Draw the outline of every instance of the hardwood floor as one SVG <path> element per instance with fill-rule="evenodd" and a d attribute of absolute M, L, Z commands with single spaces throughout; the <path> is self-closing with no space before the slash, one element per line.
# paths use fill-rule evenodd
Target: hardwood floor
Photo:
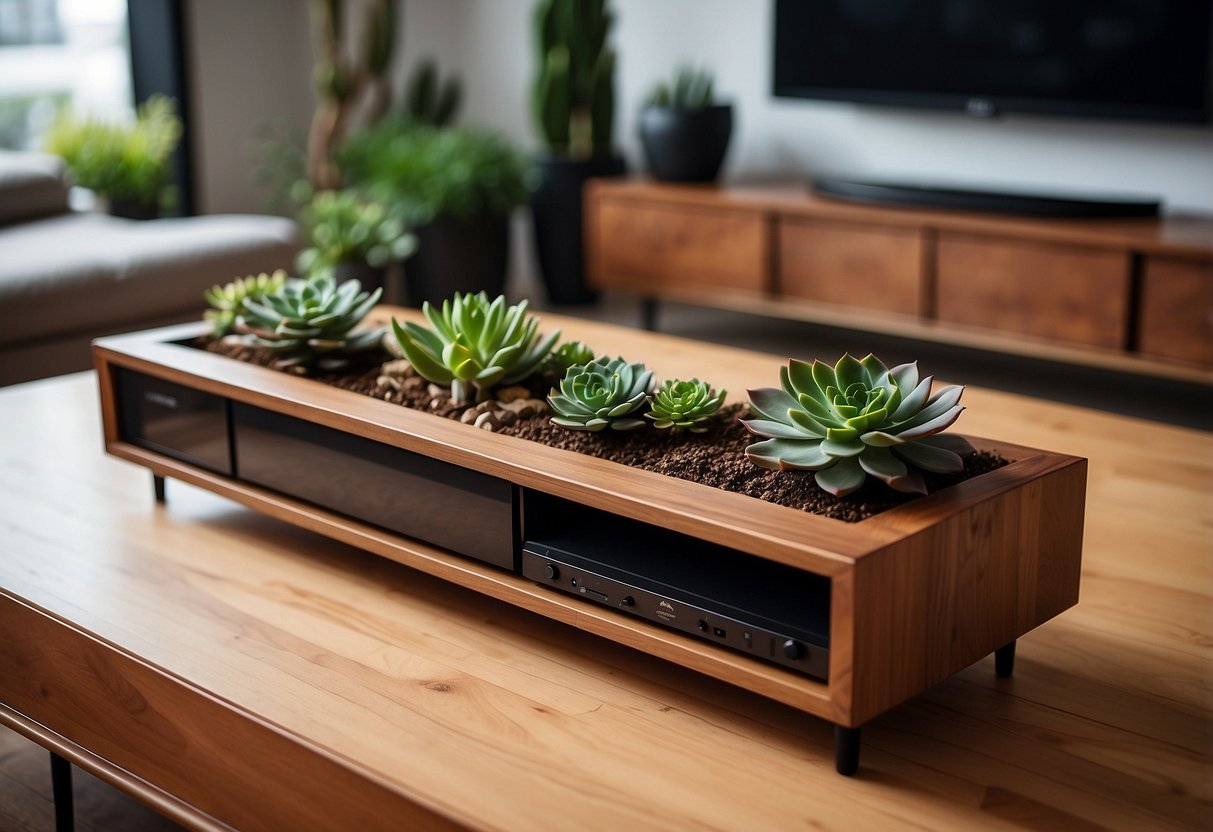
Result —
<path fill-rule="evenodd" d="M 0 727 L 0 831 L 5 832 L 49 832 L 55 828 L 49 756 L 45 749 L 9 729 Z M 73 768 L 73 792 L 77 832 L 177 832 L 181 827 L 106 783 L 77 768 Z"/>

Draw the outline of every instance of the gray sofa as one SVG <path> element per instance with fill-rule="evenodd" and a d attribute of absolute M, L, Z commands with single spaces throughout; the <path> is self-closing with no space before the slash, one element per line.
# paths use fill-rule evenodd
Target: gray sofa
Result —
<path fill-rule="evenodd" d="M 51 156 L 0 151 L 0 386 L 90 368 L 89 341 L 98 336 L 199 318 L 205 305 L 202 294 L 207 287 L 247 274 L 291 267 L 299 245 L 298 230 L 292 220 L 262 215 L 219 215 L 139 221 L 68 210 L 68 184 L 61 161 Z"/>

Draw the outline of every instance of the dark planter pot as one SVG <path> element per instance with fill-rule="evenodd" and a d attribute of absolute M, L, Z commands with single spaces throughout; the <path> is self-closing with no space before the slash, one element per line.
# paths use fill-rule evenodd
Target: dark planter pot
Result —
<path fill-rule="evenodd" d="M 711 182 L 717 178 L 727 150 L 733 126 L 732 105 L 718 105 L 694 111 L 686 111 L 667 107 L 649 106 L 642 111 L 639 124 L 639 134 L 650 173 L 655 179 L 678 182 Z"/>
<path fill-rule="evenodd" d="M 357 279 L 365 291 L 372 292 L 376 289 L 384 289 L 386 285 L 386 268 L 372 266 L 364 261 L 339 263 L 334 269 L 334 279 L 340 284 L 351 279 Z"/>
<path fill-rule="evenodd" d="M 509 256 L 509 218 L 483 215 L 471 218 L 440 216 L 414 231 L 418 243 L 417 250 L 404 264 L 406 297 L 408 304 L 418 307 L 425 301 L 436 304 L 450 297 L 457 291 L 465 293 L 484 291 L 491 297 L 503 293 Z"/>
<path fill-rule="evenodd" d="M 595 301 L 598 295 L 587 287 L 584 274 L 582 189 L 586 181 L 593 177 L 622 176 L 626 170 L 624 159 L 620 156 L 576 160 L 545 155 L 536 160 L 541 179 L 531 201 L 537 260 L 550 302 L 557 304 L 583 304 Z"/>
<path fill-rule="evenodd" d="M 108 203 L 108 213 L 117 217 L 138 220 L 150 220 L 160 218 L 160 209 L 158 204 L 154 202 L 144 202 L 128 199 L 111 199 Z"/>

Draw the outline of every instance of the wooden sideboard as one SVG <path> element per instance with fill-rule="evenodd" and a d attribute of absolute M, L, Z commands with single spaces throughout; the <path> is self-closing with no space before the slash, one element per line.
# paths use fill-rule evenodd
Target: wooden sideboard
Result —
<path fill-rule="evenodd" d="M 1213 217 L 1169 217 L 1162 219 L 1044 219 L 854 204 L 815 196 L 803 185 L 719 187 L 602 179 L 592 182 L 586 193 L 587 268 L 593 286 L 635 292 L 649 300 L 666 299 L 739 310 L 1189 380 L 1208 382 L 1213 365 Z"/>

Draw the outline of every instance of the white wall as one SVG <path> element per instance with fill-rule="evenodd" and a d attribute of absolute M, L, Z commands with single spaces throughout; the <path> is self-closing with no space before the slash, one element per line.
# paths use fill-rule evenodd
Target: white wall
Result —
<path fill-rule="evenodd" d="M 302 0 L 189 0 L 185 5 L 187 63 L 191 92 L 191 137 L 194 143 L 196 210 L 200 213 L 233 212 L 264 212 L 266 194 L 253 183 L 253 173 L 258 161 L 254 144 L 255 131 L 266 124 L 291 123 L 306 131 L 313 107 L 311 76 L 312 53 L 306 1 Z"/>
<path fill-rule="evenodd" d="M 737 124 L 725 171 L 727 178 L 804 177 L 814 172 L 945 180 L 962 184 L 1107 192 L 1136 192 L 1163 196 L 1168 211 L 1196 210 L 1213 213 L 1213 127 L 1165 127 L 1127 123 L 1012 116 L 986 122 L 952 114 L 772 98 L 769 92 L 773 3 L 768 0 L 614 0 L 618 20 L 614 40 L 619 54 L 617 139 L 634 168 L 642 164 L 635 132 L 636 113 L 649 86 L 687 60 L 714 69 L 720 94 L 735 103 Z M 467 89 L 463 120 L 496 127 L 532 148 L 538 145 L 528 114 L 528 93 L 534 66 L 531 20 L 534 0 L 406 0 L 406 64 L 427 53 L 437 55 L 444 71 L 459 71 Z"/>

